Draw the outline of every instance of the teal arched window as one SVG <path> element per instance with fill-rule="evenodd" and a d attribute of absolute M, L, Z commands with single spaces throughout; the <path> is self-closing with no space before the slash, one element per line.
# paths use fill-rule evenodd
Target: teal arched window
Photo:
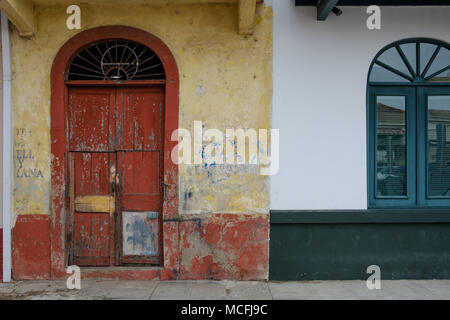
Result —
<path fill-rule="evenodd" d="M 392 44 L 382 49 L 376 56 L 369 70 L 367 119 L 368 135 L 368 198 L 370 207 L 450 207 L 450 45 L 445 42 L 429 39 L 407 39 Z"/>

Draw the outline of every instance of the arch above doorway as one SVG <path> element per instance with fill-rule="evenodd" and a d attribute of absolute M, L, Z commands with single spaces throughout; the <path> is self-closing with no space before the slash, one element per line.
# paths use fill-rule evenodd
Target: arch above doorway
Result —
<path fill-rule="evenodd" d="M 174 58 L 168 47 L 157 37 L 142 30 L 124 26 L 105 26 L 91 29 L 81 32 L 66 42 L 59 51 L 54 60 L 51 73 L 51 151 L 52 155 L 51 166 L 51 196 L 50 200 L 51 206 L 50 230 L 51 252 L 51 274 L 52 278 L 64 277 L 67 258 L 65 211 L 67 210 L 68 179 L 67 172 L 68 165 L 67 148 L 68 137 L 67 132 L 67 112 L 68 90 L 66 82 L 69 65 L 80 51 L 94 43 L 110 39 L 124 39 L 141 44 L 152 50 L 161 61 L 165 72 L 164 91 L 165 95 L 164 100 L 163 166 L 164 200 L 162 211 L 162 216 L 165 221 L 172 219 L 177 215 L 178 207 L 178 168 L 171 160 L 171 152 L 177 141 L 171 141 L 171 133 L 178 128 L 179 88 L 179 78 L 178 69 Z M 105 80 L 104 83 L 120 85 L 117 81 Z M 166 247 L 166 240 L 170 233 L 164 236 L 163 246 Z M 171 260 L 163 257 L 163 261 Z M 172 267 L 165 264 L 164 267 Z"/>

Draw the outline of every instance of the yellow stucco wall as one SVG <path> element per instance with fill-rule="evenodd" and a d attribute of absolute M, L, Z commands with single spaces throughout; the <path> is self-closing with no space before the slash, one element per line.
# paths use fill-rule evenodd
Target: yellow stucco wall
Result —
<path fill-rule="evenodd" d="M 54 57 L 61 46 L 79 31 L 106 25 L 126 25 L 142 29 L 157 36 L 168 45 L 174 55 L 180 71 L 180 127 L 192 130 L 194 121 L 203 121 L 205 128 L 217 128 L 225 132 L 225 128 L 269 128 L 272 91 L 272 9 L 258 4 L 255 33 L 250 36 L 239 35 L 237 31 L 237 7 L 231 4 L 211 4 L 207 5 L 178 5 L 161 7 L 108 5 L 82 6 L 82 30 L 67 30 L 65 7 L 37 8 L 37 33 L 32 39 L 21 38 L 15 28 L 11 28 L 13 82 L 12 87 L 14 118 L 14 214 L 49 214 L 50 175 L 50 72 Z M 260 175 L 253 165 L 236 166 L 232 168 L 206 168 L 199 166 L 180 165 L 180 212 L 210 213 L 267 213 L 269 206 L 268 178 Z"/>

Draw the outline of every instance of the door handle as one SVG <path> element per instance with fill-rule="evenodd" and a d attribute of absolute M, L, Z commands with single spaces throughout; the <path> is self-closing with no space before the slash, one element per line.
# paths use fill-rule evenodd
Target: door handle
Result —
<path fill-rule="evenodd" d="M 118 184 L 118 176 L 116 172 L 116 166 L 114 165 L 112 165 L 110 169 L 110 178 L 109 180 L 111 187 L 112 196 L 115 197 L 117 184 Z"/>
<path fill-rule="evenodd" d="M 115 211 L 116 192 L 117 190 L 118 180 L 118 176 L 117 172 L 116 167 L 115 165 L 112 165 L 110 169 L 110 177 L 109 181 L 111 186 L 111 195 L 109 203 L 109 212 L 111 216 L 113 216 Z"/>

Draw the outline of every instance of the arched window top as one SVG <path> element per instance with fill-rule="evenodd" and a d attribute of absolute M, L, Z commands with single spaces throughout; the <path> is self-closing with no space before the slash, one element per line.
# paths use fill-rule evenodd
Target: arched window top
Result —
<path fill-rule="evenodd" d="M 69 67 L 67 74 L 67 80 L 113 80 L 117 81 L 132 80 L 145 80 L 166 79 L 165 71 L 161 61 L 157 55 L 149 48 L 141 44 L 131 41 L 114 39 L 93 43 L 78 52 L 73 59 Z"/>
<path fill-rule="evenodd" d="M 407 39 L 391 44 L 380 51 L 375 58 L 372 65 L 369 76 L 369 82 L 374 83 L 397 83 L 408 84 L 428 82 L 450 82 L 450 45 L 447 43 L 430 39 Z"/>

